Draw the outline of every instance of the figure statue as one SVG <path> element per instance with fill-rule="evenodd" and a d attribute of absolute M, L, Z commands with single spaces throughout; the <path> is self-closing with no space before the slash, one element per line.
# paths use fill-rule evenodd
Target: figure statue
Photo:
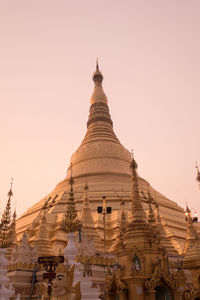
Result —
<path fill-rule="evenodd" d="M 63 265 L 65 264 L 59 264 L 59 265 L 56 269 L 56 277 L 52 282 L 52 295 L 51 300 L 81 300 L 80 283 L 79 281 L 73 288 L 74 270 L 74 264 L 69 270 Z"/>

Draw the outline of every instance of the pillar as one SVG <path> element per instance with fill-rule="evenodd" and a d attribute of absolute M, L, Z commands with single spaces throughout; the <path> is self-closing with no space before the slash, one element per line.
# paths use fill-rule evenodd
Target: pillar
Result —
<path fill-rule="evenodd" d="M 153 289 L 148 289 L 145 294 L 145 300 L 155 300 L 155 290 Z"/>
<path fill-rule="evenodd" d="M 127 293 L 126 291 L 122 291 L 118 293 L 119 295 L 119 300 L 128 300 Z"/>

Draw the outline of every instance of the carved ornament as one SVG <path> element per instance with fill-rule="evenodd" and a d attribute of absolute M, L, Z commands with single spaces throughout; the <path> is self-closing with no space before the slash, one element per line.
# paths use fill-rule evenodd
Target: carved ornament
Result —
<path fill-rule="evenodd" d="M 106 291 L 109 292 L 114 291 L 112 290 L 119 291 L 126 290 L 128 289 L 127 286 L 121 278 L 120 271 L 119 269 L 115 269 L 112 274 L 108 273 L 106 276 L 105 280 L 106 286 Z"/>
<path fill-rule="evenodd" d="M 131 275 L 132 276 L 143 275 L 144 273 L 144 268 L 145 258 L 142 252 L 135 246 L 129 251 L 128 255 L 128 259 L 129 271 Z M 138 258 L 139 262 L 137 262 L 137 258 L 135 261 L 136 256 Z"/>
<path fill-rule="evenodd" d="M 167 274 L 163 268 L 159 265 L 157 265 L 153 274 L 151 278 L 145 282 L 145 288 L 148 289 L 152 289 L 156 288 L 156 287 L 159 283 L 161 279 L 163 279 L 171 289 L 177 289 L 178 287 L 178 282 L 171 276 Z"/>

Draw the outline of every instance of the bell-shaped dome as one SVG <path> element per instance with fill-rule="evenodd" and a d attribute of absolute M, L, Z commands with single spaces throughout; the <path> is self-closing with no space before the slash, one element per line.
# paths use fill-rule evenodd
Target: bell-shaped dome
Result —
<path fill-rule="evenodd" d="M 97 63 L 96 70 L 93 75 L 94 87 L 94 91 L 92 95 L 86 134 L 78 149 L 72 154 L 70 165 L 72 164 L 73 168 L 73 177 L 75 181 L 74 187 L 76 203 L 76 208 L 80 216 L 83 205 L 83 201 L 84 187 L 87 180 L 90 190 L 90 207 L 97 230 L 103 236 L 102 222 L 99 218 L 97 212 L 97 206 L 102 205 L 102 196 L 106 196 L 108 206 L 112 206 L 112 213 L 109 217 L 111 226 L 107 238 L 110 246 L 116 235 L 116 230 L 119 225 L 120 213 L 120 201 L 123 197 L 127 218 L 130 213 L 131 207 L 131 174 L 130 170 L 131 154 L 120 142 L 116 136 L 113 129 L 113 123 L 109 112 L 108 101 L 102 87 L 103 76 Z M 153 189 L 146 180 L 139 177 L 138 180 L 139 190 L 144 208 L 146 209 L 146 199 L 149 191 L 160 207 L 161 217 L 167 222 L 166 225 L 170 233 L 175 245 L 180 243 L 181 248 L 184 244 L 185 226 L 183 210 L 174 202 L 168 199 Z M 57 184 L 53 192 L 30 208 L 17 222 L 17 230 L 19 237 L 25 229 L 39 213 L 43 206 L 48 207 L 50 215 L 49 219 L 55 220 L 54 215 L 59 221 L 65 209 L 68 197 L 68 181 L 70 178 L 71 173 L 69 169 L 67 175 L 64 180 Z M 175 229 L 178 221 L 179 228 Z M 58 237 L 54 235 L 55 240 Z"/>

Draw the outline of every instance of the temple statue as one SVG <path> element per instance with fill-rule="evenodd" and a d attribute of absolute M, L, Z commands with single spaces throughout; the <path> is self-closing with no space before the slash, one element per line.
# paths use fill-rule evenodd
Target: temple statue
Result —
<path fill-rule="evenodd" d="M 61 264 L 57 267 L 56 272 L 56 278 L 53 280 L 52 285 L 52 295 L 51 300 L 81 300 L 80 283 L 79 281 L 74 287 L 72 286 L 73 282 L 74 274 L 74 266 L 72 266 L 69 270 L 63 265 L 65 264 Z"/>

